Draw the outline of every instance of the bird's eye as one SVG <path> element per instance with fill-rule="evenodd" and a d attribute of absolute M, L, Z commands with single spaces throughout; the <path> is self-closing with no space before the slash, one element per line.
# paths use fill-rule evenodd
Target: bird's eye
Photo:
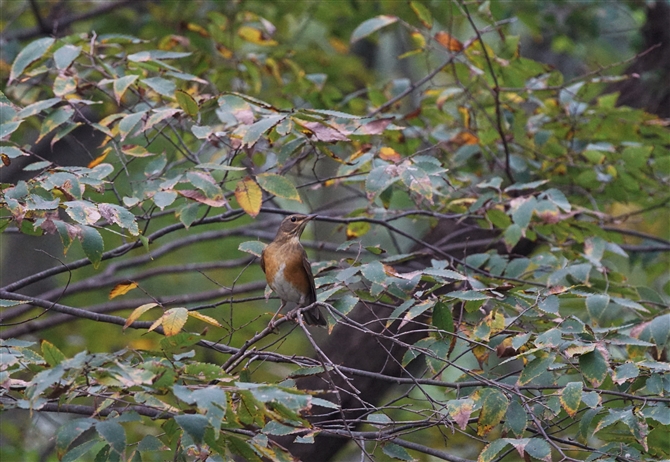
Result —
<path fill-rule="evenodd" d="M 294 216 L 293 216 L 290 218 L 291 222 L 296 222 L 297 218 Z"/>

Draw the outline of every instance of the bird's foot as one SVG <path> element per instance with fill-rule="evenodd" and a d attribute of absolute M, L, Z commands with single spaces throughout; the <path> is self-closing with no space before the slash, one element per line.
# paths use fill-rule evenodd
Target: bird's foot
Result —
<path fill-rule="evenodd" d="M 299 307 L 298 307 L 291 310 L 286 313 L 286 318 L 293 321 L 297 323 L 298 322 L 297 318 L 300 314 L 299 309 L 301 308 Z"/>

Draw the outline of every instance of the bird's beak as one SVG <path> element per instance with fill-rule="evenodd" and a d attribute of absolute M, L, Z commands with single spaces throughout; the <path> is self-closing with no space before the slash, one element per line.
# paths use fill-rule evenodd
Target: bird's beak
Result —
<path fill-rule="evenodd" d="M 309 216 L 308 214 L 305 220 L 305 222 L 310 221 L 314 219 L 319 215 L 316 214 L 310 214 Z"/>

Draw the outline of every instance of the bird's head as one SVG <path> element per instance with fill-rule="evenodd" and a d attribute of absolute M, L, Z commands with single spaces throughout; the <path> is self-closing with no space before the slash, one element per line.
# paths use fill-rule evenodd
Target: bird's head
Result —
<path fill-rule="evenodd" d="M 316 217 L 316 214 L 310 215 L 295 214 L 287 217 L 283 220 L 278 230 L 277 237 L 282 237 L 286 239 L 294 238 L 300 238 L 301 235 L 307 223 Z"/>

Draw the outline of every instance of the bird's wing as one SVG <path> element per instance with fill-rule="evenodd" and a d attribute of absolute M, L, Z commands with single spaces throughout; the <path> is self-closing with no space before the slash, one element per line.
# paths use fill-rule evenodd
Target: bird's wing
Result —
<path fill-rule="evenodd" d="M 264 249 L 261 254 L 260 261 L 260 265 L 263 272 L 265 273 L 265 262 L 264 257 L 265 253 L 265 249 Z"/>
<path fill-rule="evenodd" d="M 302 263 L 305 270 L 308 276 L 310 284 L 310 300 L 308 300 L 308 304 L 312 304 L 312 303 L 316 302 L 316 292 L 314 279 L 310 263 L 307 257 L 306 252 L 302 248 Z"/>

